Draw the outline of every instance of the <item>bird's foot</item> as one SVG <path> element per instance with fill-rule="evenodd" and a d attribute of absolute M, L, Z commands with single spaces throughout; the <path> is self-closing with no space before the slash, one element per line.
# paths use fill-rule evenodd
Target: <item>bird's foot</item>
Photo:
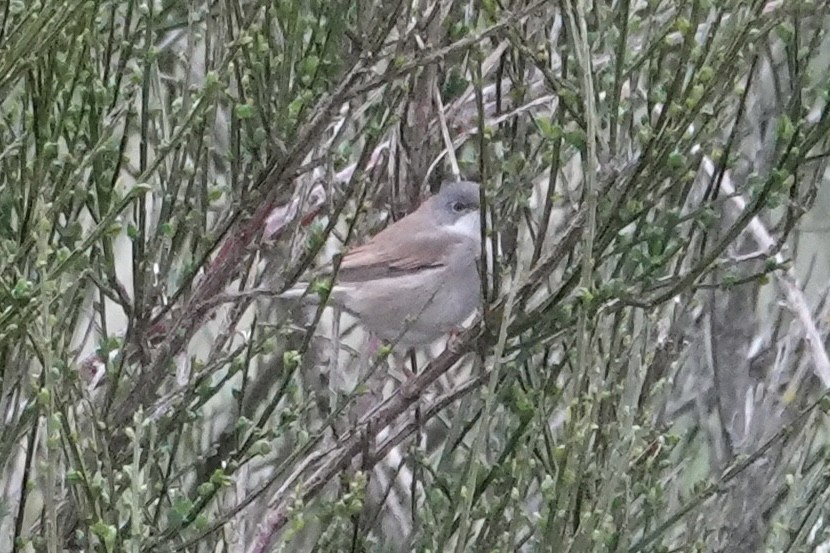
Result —
<path fill-rule="evenodd" d="M 410 381 L 416 377 L 416 373 L 409 368 L 409 367 L 405 365 L 405 364 L 401 366 L 401 371 L 403 374 L 404 378 L 404 382 L 406 382 Z"/>
<path fill-rule="evenodd" d="M 408 398 L 413 398 L 418 396 L 417 385 L 417 375 L 405 366 L 402 370 L 404 377 L 403 382 L 402 380 L 400 390 L 403 397 Z"/>
<path fill-rule="evenodd" d="M 460 353 L 462 342 L 460 338 L 461 330 L 463 330 L 457 327 L 450 330 L 446 345 L 446 349 L 450 350 L 451 352 L 456 354 Z"/>

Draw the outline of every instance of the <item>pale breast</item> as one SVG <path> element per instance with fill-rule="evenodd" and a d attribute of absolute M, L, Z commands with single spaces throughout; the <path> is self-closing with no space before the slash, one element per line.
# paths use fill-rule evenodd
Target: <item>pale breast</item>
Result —
<path fill-rule="evenodd" d="M 421 345 L 431 343 L 462 323 L 479 306 L 481 295 L 477 264 L 473 255 L 464 255 L 447 266 L 422 271 L 414 275 L 406 275 L 364 283 L 344 289 L 342 301 L 347 309 L 357 315 L 364 327 L 387 341 L 397 341 L 402 345 Z"/>

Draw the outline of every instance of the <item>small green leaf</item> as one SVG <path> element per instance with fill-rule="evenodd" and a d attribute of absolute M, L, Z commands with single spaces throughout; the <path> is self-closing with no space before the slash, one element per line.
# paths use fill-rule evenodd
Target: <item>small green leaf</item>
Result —
<path fill-rule="evenodd" d="M 210 482 L 204 482 L 198 486 L 197 491 L 198 495 L 202 497 L 207 497 L 211 495 L 215 492 L 216 488 L 214 484 Z"/>
<path fill-rule="evenodd" d="M 283 353 L 283 363 L 286 369 L 292 369 L 299 365 L 301 360 L 301 356 L 299 352 L 295 350 L 288 350 Z"/>
<path fill-rule="evenodd" d="M 167 514 L 168 525 L 173 528 L 177 528 L 182 526 L 191 510 L 193 505 L 191 501 L 183 497 L 177 497 L 174 501 L 171 507 L 168 509 Z"/>
<path fill-rule="evenodd" d="M 313 75 L 316 71 L 319 65 L 319 57 L 315 55 L 311 55 L 305 57 L 300 64 L 300 69 L 301 73 L 309 76 Z"/>
<path fill-rule="evenodd" d="M 676 169 L 680 168 L 684 166 L 686 162 L 685 156 L 679 152 L 675 151 L 670 153 L 667 160 L 667 164 L 669 168 Z"/>
<path fill-rule="evenodd" d="M 195 519 L 193 523 L 195 529 L 200 530 L 205 529 L 208 525 L 208 518 L 204 513 L 200 513 Z"/>
<path fill-rule="evenodd" d="M 216 469 L 213 473 L 210 478 L 210 482 L 218 487 L 226 487 L 231 485 L 233 481 L 230 476 L 226 474 L 222 469 Z"/>
<path fill-rule="evenodd" d="M 262 439 L 254 443 L 252 447 L 252 451 L 253 455 L 261 455 L 263 456 L 269 454 L 271 451 L 271 444 L 266 440 Z"/>
<path fill-rule="evenodd" d="M 570 131 L 566 131 L 564 135 L 565 141 L 569 144 L 579 149 L 583 149 L 586 143 L 586 134 L 580 129 Z"/>
<path fill-rule="evenodd" d="M 33 289 L 33 283 L 25 279 L 19 279 L 11 291 L 11 295 L 13 299 L 18 300 L 30 299 Z"/>
<path fill-rule="evenodd" d="M 293 100 L 289 103 L 288 110 L 288 114 L 290 119 L 296 119 L 300 112 L 304 104 L 304 99 L 299 96 Z"/>
<path fill-rule="evenodd" d="M 79 471 L 75 470 L 68 470 L 66 474 L 66 478 L 68 482 L 73 483 L 79 483 L 83 481 L 83 476 Z"/>
<path fill-rule="evenodd" d="M 562 135 L 562 129 L 559 125 L 555 124 L 548 118 L 539 117 L 534 120 L 540 131 L 545 138 L 549 140 L 558 140 Z"/>
<path fill-rule="evenodd" d="M 208 200 L 212 203 L 217 201 L 221 198 L 223 194 L 223 190 L 220 188 L 212 188 L 208 194 Z"/>
<path fill-rule="evenodd" d="M 796 129 L 793 123 L 788 116 L 784 113 L 779 119 L 777 127 L 777 133 L 779 138 L 783 141 L 790 141 L 795 133 Z"/>
<path fill-rule="evenodd" d="M 237 118 L 241 120 L 245 120 L 251 118 L 254 114 L 254 107 L 250 104 L 240 104 L 234 107 L 234 113 Z"/>
<path fill-rule="evenodd" d="M 312 291 L 318 295 L 321 301 L 325 302 L 328 298 L 330 294 L 332 285 L 330 279 L 317 279 L 312 285 Z"/>
<path fill-rule="evenodd" d="M 115 543 L 117 532 L 115 525 L 109 525 L 99 520 L 89 528 L 93 534 L 99 537 L 103 541 L 107 548 L 111 548 Z"/>

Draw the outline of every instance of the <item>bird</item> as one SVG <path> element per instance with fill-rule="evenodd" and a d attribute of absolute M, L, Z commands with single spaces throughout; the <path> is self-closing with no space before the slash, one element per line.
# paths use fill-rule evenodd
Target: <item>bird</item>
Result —
<path fill-rule="evenodd" d="M 462 323 L 479 307 L 482 299 L 480 274 L 481 237 L 480 184 L 472 181 L 453 181 L 443 183 L 438 193 L 425 200 L 416 210 L 385 228 L 364 244 L 349 250 L 343 255 L 328 295 L 328 301 L 354 316 L 369 333 L 392 345 L 407 349 L 429 345 L 441 337 L 456 332 Z M 279 295 L 283 298 L 314 298 L 317 294 L 308 294 L 308 283 L 299 284 Z"/>

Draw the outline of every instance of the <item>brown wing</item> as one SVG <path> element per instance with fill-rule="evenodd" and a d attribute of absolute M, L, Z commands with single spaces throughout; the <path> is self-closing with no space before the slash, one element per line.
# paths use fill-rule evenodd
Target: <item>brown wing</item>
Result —
<path fill-rule="evenodd" d="M 341 282 L 358 282 L 412 273 L 427 268 L 438 268 L 445 264 L 452 249 L 460 239 L 435 241 L 435 235 L 424 231 L 417 218 L 406 217 L 377 234 L 366 244 L 353 249 L 346 254 L 341 263 L 337 278 Z"/>

